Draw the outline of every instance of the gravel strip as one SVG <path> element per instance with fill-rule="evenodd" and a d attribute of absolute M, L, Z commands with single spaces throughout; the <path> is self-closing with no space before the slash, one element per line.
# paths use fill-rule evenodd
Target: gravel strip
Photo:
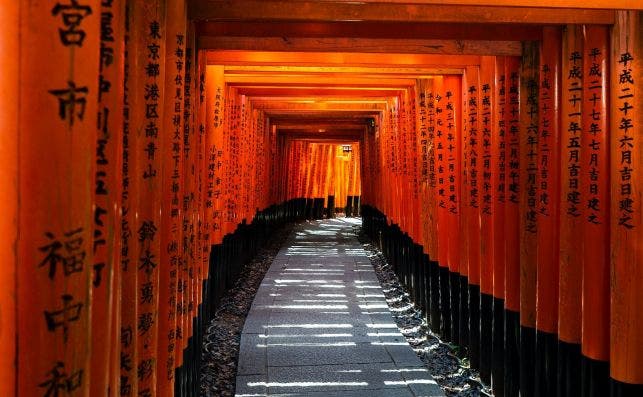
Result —
<path fill-rule="evenodd" d="M 444 390 L 447 396 L 469 397 L 478 396 L 493 396 L 489 387 L 481 383 L 478 372 L 468 367 L 468 360 L 462 360 L 455 355 L 457 347 L 440 340 L 439 336 L 430 330 L 421 312 L 413 303 L 408 292 L 400 282 L 392 267 L 386 261 L 385 257 L 372 243 L 369 237 L 362 232 L 361 227 L 355 227 L 355 231 L 361 244 L 366 251 L 380 282 L 389 306 L 392 310 L 393 318 L 401 331 L 436 381 Z"/>
<path fill-rule="evenodd" d="M 240 277 L 232 288 L 226 292 L 222 299 L 213 319 L 207 329 L 202 349 L 201 386 L 201 396 L 214 397 L 220 397 L 233 396 L 235 392 L 235 384 L 240 338 L 246 316 L 249 311 L 256 293 L 267 271 L 270 267 L 274 258 L 291 233 L 292 224 L 274 232 L 268 244 L 260 250 L 250 263 L 245 265 Z"/>

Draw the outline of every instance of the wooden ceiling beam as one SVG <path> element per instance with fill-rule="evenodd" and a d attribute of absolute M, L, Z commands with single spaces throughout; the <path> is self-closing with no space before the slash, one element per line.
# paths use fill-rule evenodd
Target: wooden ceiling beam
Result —
<path fill-rule="evenodd" d="M 362 111 L 380 111 L 386 109 L 386 104 L 376 103 L 297 103 L 263 102 L 253 103 L 253 108 L 259 110 L 296 111 L 311 111 L 353 111 L 357 110 Z"/>
<path fill-rule="evenodd" d="M 360 38 L 318 38 L 254 37 L 202 36 L 198 38 L 199 48 L 215 50 L 274 51 L 317 52 L 344 52 L 353 51 L 367 53 L 388 53 L 392 52 L 412 54 L 474 55 L 521 56 L 521 41 L 452 40 L 420 39 L 382 39 Z"/>
<path fill-rule="evenodd" d="M 429 77 L 434 75 L 455 74 L 462 74 L 462 68 L 443 68 L 439 69 L 429 68 L 399 67 L 383 67 L 379 68 L 367 67 L 353 67 L 327 66 L 323 68 L 306 66 L 240 65 L 224 65 L 224 73 L 229 75 L 236 74 L 277 74 L 281 73 L 303 75 L 345 76 L 350 75 L 361 75 L 373 78 L 391 77 L 392 76 L 404 78 L 414 78 Z"/>
<path fill-rule="evenodd" d="M 224 65 L 249 65 L 323 67 L 329 66 L 356 67 L 395 67 L 438 68 L 451 67 L 463 68 L 467 66 L 480 65 L 480 55 L 462 55 L 457 57 L 438 54 L 365 53 L 347 52 L 317 52 L 313 53 L 297 52 L 244 51 L 223 50 L 206 51 L 207 64 Z"/>
<path fill-rule="evenodd" d="M 445 4 L 373 2 L 347 2 L 272 0 L 193 0 L 190 9 L 190 18 L 197 20 L 252 21 L 375 21 L 461 23 L 542 24 L 614 24 L 615 14 L 613 10 L 577 8 L 530 7 L 523 6 L 499 7 L 492 6 Z"/>
<path fill-rule="evenodd" d="M 384 78 L 352 77 L 304 76 L 299 76 L 291 74 L 278 74 L 276 75 L 229 75 L 225 76 L 226 83 L 235 86 L 242 86 L 277 85 L 287 87 L 365 87 L 379 88 L 398 87 L 400 88 L 414 86 L 416 79 L 404 79 L 392 77 Z"/>
<path fill-rule="evenodd" d="M 495 40 L 504 41 L 508 39 L 519 41 L 540 40 L 542 36 L 542 27 L 537 25 L 495 24 L 468 23 L 464 24 L 448 23 L 394 22 L 373 22 L 357 21 L 353 22 L 339 21 L 317 22 L 301 22 L 285 21 L 275 22 L 255 21 L 251 22 L 243 21 L 202 21 L 197 24 L 197 36 L 260 37 L 317 38 L 337 38 L 341 37 L 395 39 L 482 40 Z"/>
<path fill-rule="evenodd" d="M 366 97 L 380 97 L 384 96 L 388 97 L 402 94 L 405 90 L 397 88 L 379 88 L 375 89 L 366 87 L 355 88 L 317 87 L 312 88 L 308 87 L 294 87 L 272 86 L 242 86 L 237 88 L 237 92 L 241 95 L 245 95 L 249 97 L 260 96 L 284 96 L 306 98 L 328 95 L 337 97 L 342 96 L 349 98 L 357 96 Z"/>
<path fill-rule="evenodd" d="M 269 109 L 264 111 L 266 115 L 272 120 L 276 119 L 293 118 L 300 118 L 321 117 L 336 118 L 353 117 L 358 118 L 373 117 L 382 113 L 378 110 L 349 110 L 347 111 L 310 109 L 308 110 L 273 110 Z"/>
<path fill-rule="evenodd" d="M 421 4 L 460 5 L 467 6 L 474 5 L 495 7 L 496 6 L 517 7 L 515 6 L 528 7 L 562 8 L 579 9 L 643 9 L 643 4 L 638 0 L 585 0 L 581 1 L 577 0 L 484 0 L 384 0 L 390 3 Z M 360 0 L 361 2 L 368 3 L 382 2 L 382 0 Z"/>

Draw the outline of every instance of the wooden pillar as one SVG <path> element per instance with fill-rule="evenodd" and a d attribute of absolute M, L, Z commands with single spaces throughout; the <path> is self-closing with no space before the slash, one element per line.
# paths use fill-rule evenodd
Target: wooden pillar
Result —
<path fill-rule="evenodd" d="M 609 31 L 607 27 L 599 26 L 585 26 L 584 31 L 583 60 L 583 92 L 581 145 L 582 149 L 580 184 L 582 195 L 584 225 L 582 237 L 584 242 L 583 257 L 582 322 L 582 352 L 584 357 L 582 371 L 582 390 L 593 396 L 608 394 L 608 370 L 610 334 L 609 295 L 610 288 L 609 215 L 610 202 L 609 147 L 608 79 L 609 73 Z"/>
<path fill-rule="evenodd" d="M 585 224 L 583 217 L 584 208 L 583 197 L 580 187 L 580 179 L 581 169 L 585 167 L 581 162 L 582 105 L 583 97 L 582 83 L 583 79 L 582 66 L 583 49 L 582 26 L 569 25 L 564 28 L 562 35 L 562 76 L 560 143 L 561 156 L 560 169 L 560 242 L 559 269 L 558 358 L 557 394 L 562 397 L 575 395 L 580 388 L 580 373 L 577 368 L 581 360 L 581 335 L 583 248 L 582 231 Z"/>
<path fill-rule="evenodd" d="M 491 383 L 492 345 L 493 299 L 494 247 L 496 215 L 493 211 L 493 203 L 497 195 L 493 188 L 493 181 L 496 173 L 492 150 L 493 138 L 497 133 L 497 127 L 493 122 L 493 116 L 496 105 L 493 96 L 495 65 L 495 57 L 487 56 L 481 58 L 480 73 L 479 110 L 480 142 L 480 190 L 481 196 L 480 207 L 481 225 L 480 248 L 481 267 L 480 276 L 480 378 L 487 384 Z"/>
<path fill-rule="evenodd" d="M 448 192 L 449 188 L 448 179 L 447 147 L 449 143 L 447 138 L 448 132 L 447 128 L 448 124 L 446 113 L 448 100 L 446 96 L 447 89 L 445 85 L 444 77 L 435 77 L 434 82 L 436 125 L 435 129 L 436 143 L 435 149 L 436 165 L 437 225 L 438 253 L 440 296 L 441 336 L 448 341 L 452 340 L 451 306 L 449 286 L 448 249 L 450 242 L 454 245 L 455 241 L 450 241 L 448 225 Z"/>
<path fill-rule="evenodd" d="M 537 228 L 536 224 L 537 210 L 537 171 L 539 120 L 539 87 L 538 76 L 539 58 L 537 42 L 524 42 L 523 47 L 520 88 L 520 130 L 525 132 L 520 137 L 520 174 L 521 188 L 519 200 L 520 212 L 520 321 L 521 328 L 520 337 L 520 390 L 521 396 L 530 397 L 534 396 L 534 375 L 536 324 L 536 286 Z"/>
<path fill-rule="evenodd" d="M 138 358 L 131 363 L 135 370 L 133 374 L 138 380 L 138 394 L 156 392 L 158 326 L 160 237 L 161 188 L 162 174 L 161 164 L 163 119 L 166 40 L 165 19 L 165 2 L 160 0 L 147 4 L 132 2 L 130 12 L 130 35 L 127 51 L 131 58 L 129 82 L 132 93 L 130 100 L 130 110 L 131 155 L 138 159 L 129 178 L 137 180 L 139 207 L 136 212 L 132 228 L 134 243 L 131 248 L 134 252 L 135 260 L 129 264 L 135 267 L 137 274 L 137 292 L 135 298 L 137 309 L 135 327 L 132 331 L 137 344 Z"/>
<path fill-rule="evenodd" d="M 460 258 L 459 299 L 460 303 L 459 312 L 459 342 L 461 349 L 459 356 L 464 357 L 468 356 L 469 342 L 469 283 L 468 279 L 469 273 L 469 237 L 468 228 L 471 221 L 469 214 L 470 190 L 470 167 L 469 163 L 471 156 L 471 152 L 469 128 L 469 103 L 468 84 L 466 74 L 463 74 L 461 81 L 461 90 L 462 94 L 460 99 L 461 113 L 460 120 L 462 131 L 458 144 L 460 148 L 460 220 L 459 224 L 460 232 Z"/>
<path fill-rule="evenodd" d="M 444 151 L 446 167 L 446 205 L 449 241 L 447 258 L 449 270 L 449 289 L 451 304 L 451 310 L 452 338 L 454 343 L 459 343 L 460 317 L 459 313 L 460 301 L 460 272 L 461 260 L 460 256 L 461 246 L 460 242 L 461 190 L 460 180 L 461 176 L 461 160 L 462 110 L 461 106 L 462 88 L 462 76 L 450 75 L 444 77 L 445 91 L 445 128 L 446 137 Z"/>
<path fill-rule="evenodd" d="M 506 146 L 505 185 L 505 317 L 504 369 L 505 373 L 505 382 L 504 391 L 506 396 L 514 396 L 518 395 L 520 380 L 519 364 L 520 360 L 520 241 L 520 208 L 519 204 L 523 185 L 520 179 L 521 141 L 520 118 L 520 89 L 521 85 L 520 68 L 520 59 L 516 57 L 508 57 L 505 64 L 506 88 L 507 94 L 505 137 Z"/>
<path fill-rule="evenodd" d="M 0 250 L 5 253 L 3 267 L 0 273 L 0 320 L 3 325 L 0 329 L 0 395 L 12 396 L 16 394 L 16 326 L 17 314 L 16 277 L 18 258 L 15 248 L 18 236 L 18 205 L 19 191 L 18 168 L 18 148 L 19 136 L 17 132 L 19 124 L 18 100 L 19 96 L 20 63 L 16 56 L 5 56 L 0 58 L 0 90 L 2 94 L 0 98 L 0 130 L 5 131 L 0 136 L 0 205 L 4 214 L 0 219 L 0 233 L 3 237 L 0 243 Z M 20 32 L 20 2 L 5 3 L 0 18 L 1 33 L 0 38 L 0 54 L 19 54 L 20 44 L 19 38 Z"/>
<path fill-rule="evenodd" d="M 182 350 L 176 339 L 178 274 L 181 263 L 181 199 L 183 186 L 181 177 L 183 161 L 182 145 L 183 123 L 183 99 L 185 68 L 185 51 L 187 42 L 186 31 L 186 4 L 184 0 L 168 0 L 167 13 L 173 17 L 166 19 L 166 35 L 165 40 L 166 52 L 165 63 L 166 71 L 164 83 L 166 96 L 163 112 L 162 153 L 162 174 L 161 187 L 162 191 L 160 244 L 159 307 L 159 341 L 158 354 L 157 393 L 161 396 L 168 396 L 174 394 L 175 386 L 176 350 Z"/>
<path fill-rule="evenodd" d="M 643 209 L 642 203 L 643 179 L 643 128 L 641 130 L 643 102 L 641 94 L 643 45 L 643 20 L 640 12 L 619 11 L 612 34 L 611 51 L 611 125 L 610 141 L 611 149 L 611 218 L 610 225 L 611 257 L 611 329 L 610 358 L 611 396 L 634 396 L 643 394 L 643 315 L 641 309 L 643 294 L 640 283 L 643 278 Z"/>
<path fill-rule="evenodd" d="M 1 73 L 20 84 L 15 96 L 6 98 L 16 102 L 20 108 L 2 109 L 2 123 L 4 128 L 5 116 L 17 115 L 17 126 L 14 119 L 7 119 L 14 127 L 1 133 L 16 138 L 18 159 L 18 227 L 17 262 L 10 260 L 2 267 L 17 264 L 17 367 L 17 379 L 9 381 L 17 385 L 16 395 L 33 396 L 58 394 L 62 389 L 67 394 L 88 395 L 90 388 L 91 323 L 93 264 L 93 202 L 97 122 L 99 95 L 100 1 L 86 1 L 81 4 L 64 2 L 43 4 L 19 2 L 20 14 L 3 26 L 1 43 L 12 40 L 12 31 L 5 32 L 3 28 L 19 21 L 20 48 L 8 43 L 15 52 L 5 54 L 6 58 L 19 60 L 19 72 L 10 76 L 11 67 Z M 11 86 L 2 81 L 3 97 L 11 94 Z M 6 238 L 10 244 L 13 232 Z M 2 194 L 12 194 L 10 189 Z M 10 156 L 1 162 L 12 160 Z"/>
<path fill-rule="evenodd" d="M 99 85 L 95 172 L 94 177 L 93 252 L 94 256 L 92 290 L 93 297 L 92 310 L 92 320 L 91 395 L 107 395 L 109 391 L 112 395 L 119 388 L 120 376 L 120 290 L 120 239 L 121 217 L 120 203 L 122 183 L 121 179 L 122 159 L 122 132 L 123 114 L 122 109 L 125 54 L 124 50 L 125 10 L 125 2 L 107 3 L 101 2 L 101 48 L 99 62 Z"/>
<path fill-rule="evenodd" d="M 561 33 L 559 28 L 544 27 L 540 56 L 539 101 L 540 113 L 538 142 L 537 205 L 537 257 L 536 324 L 537 328 L 536 347 L 536 395 L 554 395 L 556 391 L 556 383 L 551 380 L 556 379 L 557 347 L 559 242 L 559 196 L 560 110 Z"/>
<path fill-rule="evenodd" d="M 482 170 L 481 142 L 482 132 L 480 125 L 480 80 L 479 67 L 467 67 L 465 71 L 466 87 L 468 96 L 467 109 L 468 118 L 467 125 L 469 139 L 467 155 L 469 159 L 468 170 L 469 170 L 468 187 L 467 217 L 468 219 L 466 233 L 468 237 L 468 254 L 469 312 L 469 356 L 472 368 L 478 369 L 480 365 L 480 275 L 481 268 L 480 245 L 481 226 L 480 221 Z"/>
<path fill-rule="evenodd" d="M 507 136 L 506 123 L 507 101 L 507 78 L 505 68 L 506 57 L 496 57 L 494 74 L 492 123 L 495 128 L 491 138 L 492 182 L 492 190 L 496 193 L 492 199 L 492 211 L 494 218 L 493 230 L 494 235 L 493 246 L 493 283 L 492 352 L 492 387 L 496 396 L 504 396 L 504 304 L 505 284 L 504 280 L 505 274 L 505 243 L 506 239 L 505 226 L 505 216 L 506 188 L 505 179 L 507 167 L 506 154 L 506 140 Z"/>

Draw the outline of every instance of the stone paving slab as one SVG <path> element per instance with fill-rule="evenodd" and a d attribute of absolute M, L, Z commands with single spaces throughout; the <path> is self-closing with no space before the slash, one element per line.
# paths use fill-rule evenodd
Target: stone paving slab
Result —
<path fill-rule="evenodd" d="M 353 218 L 340 218 L 331 220 L 308 222 L 297 226 L 268 271 L 258 291 L 245 323 L 241 339 L 236 389 L 238 397 L 273 396 L 336 397 L 444 397 L 443 393 L 395 325 L 377 278 L 368 258 L 353 233 L 353 228 L 360 220 Z"/>

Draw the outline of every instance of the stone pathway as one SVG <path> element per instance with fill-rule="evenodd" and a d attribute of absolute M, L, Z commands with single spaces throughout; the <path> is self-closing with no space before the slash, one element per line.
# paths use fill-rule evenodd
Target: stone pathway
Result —
<path fill-rule="evenodd" d="M 382 290 L 371 264 L 351 228 L 361 220 L 354 218 L 340 218 L 306 223 L 296 226 L 288 241 L 279 252 L 261 284 L 245 323 L 241 339 L 236 387 L 236 395 L 241 397 L 260 396 L 300 396 L 437 397 L 445 396 L 423 364 L 408 344 L 393 320 Z"/>

